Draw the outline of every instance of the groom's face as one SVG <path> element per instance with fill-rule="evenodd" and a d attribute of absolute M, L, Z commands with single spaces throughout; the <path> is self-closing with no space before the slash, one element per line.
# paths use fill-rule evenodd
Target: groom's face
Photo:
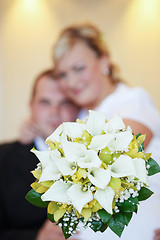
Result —
<path fill-rule="evenodd" d="M 46 139 L 62 122 L 66 122 L 75 121 L 76 118 L 78 113 L 78 107 L 76 106 L 67 99 L 61 91 L 57 82 L 54 80 L 48 77 L 42 77 L 38 82 L 36 88 L 35 94 L 30 103 L 32 119 L 35 123 L 36 124 L 39 131 L 39 135 L 44 139 Z"/>

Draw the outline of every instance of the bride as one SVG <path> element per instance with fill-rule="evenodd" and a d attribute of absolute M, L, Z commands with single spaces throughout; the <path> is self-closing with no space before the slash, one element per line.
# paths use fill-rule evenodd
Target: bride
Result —
<path fill-rule="evenodd" d="M 140 87 L 130 88 L 128 85 L 118 78 L 115 66 L 112 64 L 109 52 L 105 44 L 102 39 L 102 35 L 98 28 L 97 28 L 91 24 L 82 24 L 68 27 L 62 31 L 54 47 L 54 58 L 56 77 L 62 90 L 68 98 L 69 98 L 82 108 L 79 117 L 81 119 L 86 118 L 88 114 L 88 110 L 91 109 L 98 111 L 106 112 L 107 119 L 109 119 L 118 113 L 123 117 L 126 126 L 130 126 L 135 134 L 141 133 L 146 134 L 146 138 L 144 147 L 146 152 L 152 152 L 155 160 L 160 162 L 160 155 L 159 151 L 160 145 L 160 116 L 150 97 L 146 91 Z M 121 240 L 135 239 L 140 240 L 142 239 L 149 240 L 153 239 L 154 230 L 159 227 L 160 209 L 160 202 L 158 194 L 160 192 L 158 176 L 151 178 L 150 186 L 155 192 L 154 196 L 141 205 L 139 208 L 138 214 L 134 216 L 131 222 L 122 235 Z M 103 233 L 94 233 L 90 228 L 78 234 L 79 239 L 92 240 L 106 239 L 113 240 L 119 239 L 108 229 Z"/>

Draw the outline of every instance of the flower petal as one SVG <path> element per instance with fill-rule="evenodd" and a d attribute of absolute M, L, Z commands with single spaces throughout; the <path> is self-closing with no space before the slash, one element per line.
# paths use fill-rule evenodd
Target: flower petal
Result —
<path fill-rule="evenodd" d="M 93 200 L 93 197 L 92 192 L 89 188 L 87 191 L 83 191 L 83 190 L 82 186 L 78 184 L 75 184 L 73 185 L 68 189 L 67 194 L 69 198 L 69 199 L 72 203 L 75 208 L 80 214 L 82 210 L 85 205 L 86 204 L 92 200 Z"/>
<path fill-rule="evenodd" d="M 40 178 L 39 181 L 40 182 L 52 180 L 55 181 L 53 180 L 57 180 L 61 177 L 61 173 L 53 161 L 50 161 L 46 166 L 45 168 L 42 168 L 42 173 Z"/>
<path fill-rule="evenodd" d="M 40 161 L 42 165 L 42 172 L 41 176 L 39 180 L 39 182 L 51 180 L 58 180 L 60 178 L 61 174 L 61 173 L 56 166 L 53 160 L 54 158 L 58 159 L 60 158 L 60 154 L 58 150 L 47 151 L 43 151 L 31 150 L 31 152 L 32 152 L 37 156 Z"/>
<path fill-rule="evenodd" d="M 68 202 L 68 198 L 67 194 L 66 194 L 68 190 L 71 187 L 71 183 L 67 182 L 58 181 L 54 183 L 41 197 L 43 201 L 54 201 L 63 203 L 63 204 Z"/>
<path fill-rule="evenodd" d="M 77 161 L 80 157 L 84 157 L 86 153 L 87 150 L 85 145 L 81 144 L 82 143 L 71 142 L 67 141 L 64 136 L 61 139 L 61 143 L 64 154 L 67 161 L 73 162 L 77 162 Z"/>
<path fill-rule="evenodd" d="M 108 166 L 109 170 L 110 168 L 111 174 L 112 176 L 116 178 L 128 176 L 136 176 L 136 173 L 134 163 L 132 158 L 126 155 L 121 155 L 113 164 Z"/>
<path fill-rule="evenodd" d="M 76 138 L 80 138 L 82 135 L 86 125 L 84 124 L 79 123 L 75 122 L 67 122 L 63 123 L 63 132 L 67 135 L 72 139 Z"/>
<path fill-rule="evenodd" d="M 48 151 L 40 151 L 32 149 L 30 151 L 35 154 L 37 158 L 38 158 L 42 165 L 42 167 L 45 167 L 48 163 L 50 160 L 50 152 Z"/>
<path fill-rule="evenodd" d="M 129 130 L 124 131 L 126 132 L 121 132 L 113 134 L 114 138 L 110 141 L 107 147 L 109 148 L 111 152 L 120 151 L 126 151 L 126 152 L 128 151 L 128 147 L 133 138 L 132 132 Z"/>
<path fill-rule="evenodd" d="M 104 190 L 100 189 L 99 189 L 95 192 L 94 197 L 99 203 L 107 212 L 111 214 L 113 213 L 112 208 L 112 204 L 115 193 L 113 189 L 112 188 L 107 186 Z"/>
<path fill-rule="evenodd" d="M 61 153 L 56 149 L 54 150 L 49 151 L 51 160 L 57 159 L 61 159 Z"/>
<path fill-rule="evenodd" d="M 110 133 L 114 133 L 120 130 L 125 129 L 125 125 L 120 115 L 119 114 L 117 115 L 110 120 L 105 124 L 103 130 L 105 131 L 103 132 Z"/>
<path fill-rule="evenodd" d="M 66 176 L 68 175 L 72 176 L 76 171 L 77 170 L 76 165 L 72 162 L 67 161 L 65 158 L 63 158 L 55 160 L 55 163 L 57 167 L 62 174 L 62 175 Z"/>
<path fill-rule="evenodd" d="M 62 133 L 63 129 L 63 124 L 59 125 L 59 126 L 48 138 L 47 136 L 46 142 L 47 144 L 47 141 L 51 141 L 53 142 L 57 141 L 55 142 L 60 142 L 60 134 Z"/>
<path fill-rule="evenodd" d="M 98 135 L 93 137 L 89 146 L 90 149 L 93 149 L 98 151 L 99 150 L 103 149 L 107 146 L 108 146 L 111 141 L 113 140 L 114 136 L 110 134 L 104 134 L 102 135 Z"/>
<path fill-rule="evenodd" d="M 91 183 L 97 187 L 101 189 L 103 189 L 107 186 L 110 181 L 111 177 L 111 173 L 110 170 L 107 169 L 107 170 L 99 168 L 91 170 L 90 170 L 88 174 L 88 177 Z"/>
<path fill-rule="evenodd" d="M 139 158 L 134 158 L 133 161 L 135 168 L 136 173 L 136 177 L 142 182 L 148 184 L 148 180 L 147 173 L 145 165 L 145 161 L 143 159 Z"/>
<path fill-rule="evenodd" d="M 92 150 L 87 150 L 85 156 L 83 157 L 79 157 L 77 160 L 77 165 L 82 168 L 97 168 L 101 166 L 102 162 L 98 156 L 96 151 Z"/>
<path fill-rule="evenodd" d="M 90 110 L 89 111 L 89 115 L 88 120 L 86 126 L 86 131 L 87 131 L 93 136 L 100 134 L 101 134 L 102 131 L 105 123 L 106 113 L 102 112 L 98 112 Z"/>

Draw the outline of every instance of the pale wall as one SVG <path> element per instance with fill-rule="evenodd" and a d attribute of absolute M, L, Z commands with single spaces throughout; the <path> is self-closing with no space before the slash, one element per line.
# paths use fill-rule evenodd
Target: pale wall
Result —
<path fill-rule="evenodd" d="M 32 82 L 36 74 L 52 65 L 51 56 L 52 47 L 57 35 L 61 29 L 69 24 L 79 21 L 89 20 L 99 26 L 104 33 L 104 39 L 107 41 L 111 51 L 113 60 L 121 67 L 121 76 L 132 86 L 140 85 L 146 88 L 151 95 L 160 110 L 160 103 L 159 95 L 160 87 L 160 20 L 160 0 L 62 0 L 0 0 L 0 64 L 0 108 L 0 141 L 12 139 L 18 137 L 19 126 L 22 121 L 28 114 L 28 103 Z"/>

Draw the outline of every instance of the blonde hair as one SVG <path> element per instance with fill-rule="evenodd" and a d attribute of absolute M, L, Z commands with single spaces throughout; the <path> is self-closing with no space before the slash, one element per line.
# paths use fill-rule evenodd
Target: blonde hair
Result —
<path fill-rule="evenodd" d="M 66 28 L 61 32 L 57 41 L 55 45 L 54 46 L 53 58 L 55 63 L 60 60 L 61 57 L 74 46 L 74 44 L 78 42 L 79 41 L 83 41 L 88 47 L 94 51 L 97 57 L 101 57 L 101 56 L 105 55 L 110 58 L 110 54 L 106 44 L 103 40 L 101 31 L 94 25 L 90 23 L 84 23 L 80 24 L 72 25 Z M 112 63 L 110 63 L 109 70 L 109 76 L 112 82 L 116 83 L 122 81 L 118 76 L 118 70 L 117 66 Z"/>

